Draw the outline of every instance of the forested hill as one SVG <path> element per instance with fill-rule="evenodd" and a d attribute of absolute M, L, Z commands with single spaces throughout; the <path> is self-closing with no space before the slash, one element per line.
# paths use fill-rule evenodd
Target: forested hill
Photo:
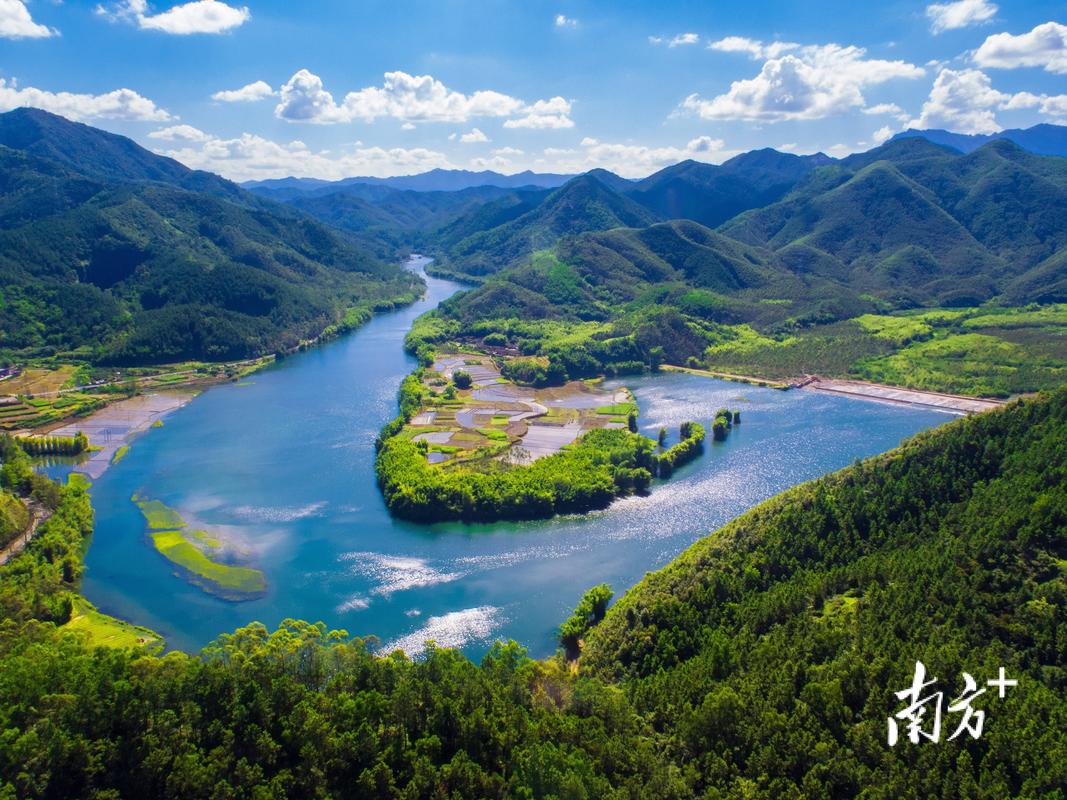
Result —
<path fill-rule="evenodd" d="M 195 171 L 144 150 L 130 140 L 39 111 L 21 109 L 0 115 L 0 280 L 0 339 L 5 357 L 71 356 L 103 363 L 141 364 L 195 358 L 213 360 L 246 357 L 289 347 L 332 326 L 357 322 L 373 308 L 411 297 L 419 281 L 396 265 L 379 260 L 354 238 L 292 208 L 253 195 L 217 176 Z"/>
<path fill-rule="evenodd" d="M 1016 302 L 1054 302 L 1067 298 L 1061 282 L 1046 267 L 1067 244 L 1067 159 L 1035 155 L 1006 140 L 993 141 L 965 156 L 920 138 L 905 138 L 814 172 L 780 202 L 742 214 L 719 228 L 725 235 L 775 250 L 792 270 L 834 277 L 857 290 L 875 293 L 899 305 L 976 305 L 1005 293 Z"/>
<path fill-rule="evenodd" d="M 448 250 L 442 265 L 448 271 L 465 276 L 486 276 L 539 250 L 554 245 L 563 237 L 587 231 L 596 231 L 622 227 L 640 227 L 654 223 L 659 219 L 658 215 L 610 188 L 602 179 L 592 175 L 584 175 L 572 180 L 546 197 L 537 205 L 523 215 L 492 228 L 474 232 L 452 245 Z"/>
<path fill-rule="evenodd" d="M 155 181 L 194 191 L 209 193 L 233 199 L 249 201 L 252 196 L 242 191 L 237 185 L 214 174 L 190 169 L 175 160 L 154 154 L 126 138 L 35 108 L 19 108 L 0 115 L 0 145 L 62 164 L 78 174 L 110 183 L 125 181 Z"/>
<path fill-rule="evenodd" d="M 695 792 L 721 797 L 803 797 L 884 797 L 1059 797 L 1067 783 L 1067 390 L 1052 397 L 957 422 L 919 436 L 895 451 L 786 492 L 693 546 L 676 560 L 629 591 L 587 638 L 581 659 L 583 673 L 622 683 L 636 708 L 669 742 L 670 759 L 692 771 Z M 962 694 L 964 671 L 984 685 L 1002 667 L 1020 683 L 1001 700 L 992 688 L 974 703 L 986 713 L 983 736 L 946 741 L 961 719 L 947 713 L 941 743 L 887 745 L 887 719 L 904 705 L 891 693 L 908 688 L 917 659 L 939 680 L 946 702 Z"/>
<path fill-rule="evenodd" d="M 938 428 L 891 452 L 776 497 L 707 538 L 625 595 L 585 637 L 577 672 L 561 657 L 535 663 L 514 643 L 496 646 L 477 666 L 454 651 L 431 648 L 421 661 L 374 655 L 374 643 L 289 619 L 273 634 L 258 623 L 224 636 L 198 656 L 88 647 L 84 634 L 69 629 L 92 518 L 88 495 L 76 487 L 57 488 L 31 471 L 10 440 L 1 443 L 3 488 L 36 498 L 56 511 L 27 548 L 0 570 L 0 796 L 35 798 L 435 798 L 852 798 L 1059 798 L 1067 781 L 1067 391 Z M 939 742 L 887 744 L 887 718 L 905 706 L 893 693 L 910 687 L 915 661 L 922 660 L 944 694 Z M 985 715 L 980 739 L 965 733 L 949 741 L 962 716 L 944 708 L 964 691 L 964 671 L 986 689 L 972 704 Z M 987 683 L 1002 667 L 1018 683 L 1001 698 Z"/>

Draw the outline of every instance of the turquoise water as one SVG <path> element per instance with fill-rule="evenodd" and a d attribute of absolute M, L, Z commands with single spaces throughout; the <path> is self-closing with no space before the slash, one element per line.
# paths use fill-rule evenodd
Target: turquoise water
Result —
<path fill-rule="evenodd" d="M 642 430 L 648 434 L 691 418 L 708 425 L 717 407 L 740 408 L 743 420 L 724 443 L 709 443 L 706 454 L 644 497 L 626 499 L 595 515 L 522 524 L 418 526 L 389 518 L 375 483 L 373 439 L 382 424 L 396 414 L 396 387 L 416 363 L 402 351 L 402 341 L 414 318 L 460 288 L 454 283 L 430 278 L 427 297 L 412 307 L 376 319 L 353 335 L 291 358 L 250 378 L 251 386 L 215 386 L 136 441 L 123 461 L 108 470 L 92 489 L 98 524 L 88 555 L 84 592 L 101 610 L 160 631 L 173 648 L 198 649 L 222 633 L 256 620 L 272 627 L 288 616 L 317 621 L 415 651 L 426 637 L 478 656 L 497 638 L 515 638 L 538 657 L 555 650 L 555 629 L 587 587 L 606 580 L 619 592 L 667 562 L 695 540 L 783 489 L 895 446 L 906 437 L 952 418 L 944 414 L 798 391 L 782 392 L 681 374 L 627 379 L 640 404 Z M 264 571 L 270 588 L 264 598 L 238 603 L 218 599 L 183 581 L 146 540 L 143 518 L 129 497 L 139 491 L 177 508 L 186 519 L 248 549 L 253 564 Z"/>

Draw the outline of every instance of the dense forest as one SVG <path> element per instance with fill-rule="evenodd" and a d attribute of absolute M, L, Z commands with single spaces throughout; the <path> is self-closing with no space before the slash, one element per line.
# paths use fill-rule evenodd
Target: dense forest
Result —
<path fill-rule="evenodd" d="M 37 110 L 21 109 L 0 115 L 0 335 L 3 357 L 62 357 L 114 364 L 145 364 L 189 359 L 228 360 L 285 350 L 349 318 L 412 299 L 419 289 L 418 278 L 370 254 L 364 242 L 290 207 L 258 197 L 217 176 L 192 170 L 144 150 L 129 140 Z"/>
<path fill-rule="evenodd" d="M 46 494 L 55 512 L 26 550 L 0 569 L 0 796 L 35 798 L 513 797 L 556 798 L 938 797 L 945 798 L 1061 797 L 1067 781 L 1067 706 L 1064 667 L 1067 614 L 1067 391 L 922 433 L 901 448 L 795 489 L 758 507 L 702 541 L 607 608 L 611 590 L 596 586 L 561 629 L 562 642 L 580 659 L 530 660 L 516 644 L 498 644 L 476 665 L 456 652 L 431 648 L 421 659 L 375 654 L 376 642 L 290 619 L 273 633 L 257 623 L 224 636 L 199 655 L 88 647 L 83 634 L 66 631 L 81 575 L 80 557 L 91 531 L 90 499 L 77 487 L 42 489 L 14 441 L 3 442 L 5 488 Z M 992 688 L 973 702 L 985 714 L 982 735 L 947 738 L 959 715 L 946 712 L 940 742 L 886 744 L 887 719 L 901 707 L 893 693 L 908 687 L 916 660 L 922 660 L 948 701 L 962 691 L 964 671 L 984 683 L 1002 667 L 1017 682 L 1002 699 Z"/>

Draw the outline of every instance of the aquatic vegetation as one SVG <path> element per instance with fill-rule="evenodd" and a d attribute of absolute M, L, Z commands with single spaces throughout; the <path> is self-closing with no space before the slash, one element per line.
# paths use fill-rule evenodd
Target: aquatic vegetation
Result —
<path fill-rule="evenodd" d="M 158 500 L 152 500 L 145 498 L 138 494 L 134 494 L 131 499 L 141 510 L 147 521 L 150 530 L 180 529 L 185 527 L 186 523 L 179 513 Z"/>
<path fill-rule="evenodd" d="M 265 575 L 260 571 L 252 568 L 224 564 L 213 561 L 187 539 L 181 531 L 159 531 L 151 534 L 152 541 L 157 550 L 167 559 L 186 570 L 194 576 L 193 582 L 203 585 L 209 592 L 226 596 L 236 593 L 242 595 L 260 593 L 266 589 Z M 197 577 L 207 582 L 206 587 Z"/>
<path fill-rule="evenodd" d="M 120 463 L 127 454 L 129 450 L 129 445 L 122 445 L 112 454 L 111 463 L 113 465 Z"/>
<path fill-rule="evenodd" d="M 151 500 L 136 494 L 131 499 L 139 507 L 147 522 L 150 541 L 159 553 L 181 569 L 185 577 L 208 592 L 229 600 L 245 600 L 262 593 L 267 588 L 264 573 L 254 568 L 222 562 L 208 555 L 207 550 L 217 555 L 222 549 L 222 541 L 204 530 L 190 529 L 179 513 L 158 500 Z"/>

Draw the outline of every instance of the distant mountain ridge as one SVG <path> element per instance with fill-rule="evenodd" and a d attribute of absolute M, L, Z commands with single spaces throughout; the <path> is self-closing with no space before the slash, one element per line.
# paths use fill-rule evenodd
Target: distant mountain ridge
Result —
<path fill-rule="evenodd" d="M 935 143 L 950 147 L 963 153 L 969 153 L 990 142 L 1000 139 L 1011 141 L 1022 148 L 1036 154 L 1043 155 L 1067 156 L 1067 126 L 1048 124 L 1039 124 L 1026 129 L 1008 129 L 992 134 L 962 134 L 940 129 L 921 130 L 909 129 L 894 136 L 890 141 L 906 138 L 923 138 Z"/>
<path fill-rule="evenodd" d="M 303 192 L 320 191 L 331 188 L 338 189 L 355 184 L 362 184 L 384 186 L 396 189 L 418 191 L 456 191 L 483 186 L 506 188 L 537 187 L 542 188 L 557 188 L 576 176 L 568 174 L 536 173 L 528 170 L 510 175 L 488 170 L 480 171 L 438 169 L 419 174 L 381 178 L 377 177 L 355 177 L 334 181 L 294 177 L 244 182 L 241 187 L 252 190 L 268 190 L 285 189 Z"/>

